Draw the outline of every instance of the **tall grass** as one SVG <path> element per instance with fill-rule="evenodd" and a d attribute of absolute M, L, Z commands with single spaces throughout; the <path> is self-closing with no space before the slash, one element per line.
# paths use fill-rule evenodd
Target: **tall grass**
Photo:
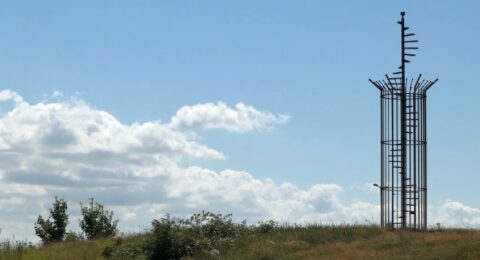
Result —
<path fill-rule="evenodd" d="M 105 248 L 113 244 L 113 239 L 91 240 L 53 243 L 43 246 L 36 246 L 29 242 L 16 240 L 13 238 L 11 239 L 7 239 L 0 242 L 0 260 L 57 260 L 55 259 L 76 260 L 105 259 L 101 255 Z"/>
<path fill-rule="evenodd" d="M 476 230 L 435 228 L 425 232 L 403 230 L 391 231 L 382 229 L 374 225 L 322 225 L 318 224 L 302 225 L 277 224 L 273 221 L 262 222 L 255 225 L 247 225 L 243 223 L 233 223 L 230 216 L 207 213 L 201 213 L 186 219 L 179 219 L 167 217 L 153 222 L 152 228 L 143 233 L 131 234 L 111 239 L 85 240 L 50 244 L 45 246 L 35 246 L 24 241 L 5 240 L 0 243 L 0 259 L 40 259 L 113 259 L 117 260 L 174 259 L 330 259 L 480 259 L 480 231 Z"/>
<path fill-rule="evenodd" d="M 20 240 L 16 240 L 13 236 L 12 238 L 8 238 L 6 239 L 0 240 L 0 260 L 9 259 L 21 259 L 21 256 L 28 250 L 34 248 L 33 244 L 31 242 Z"/>

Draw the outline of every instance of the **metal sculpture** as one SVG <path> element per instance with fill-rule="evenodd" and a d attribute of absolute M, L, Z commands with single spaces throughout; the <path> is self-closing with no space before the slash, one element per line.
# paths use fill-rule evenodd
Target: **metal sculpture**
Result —
<path fill-rule="evenodd" d="M 391 75 L 385 75 L 385 79 L 379 80 L 369 80 L 374 86 L 380 90 L 381 100 L 381 180 L 380 185 L 374 185 L 380 188 L 381 226 L 388 228 L 407 228 L 425 230 L 427 226 L 427 98 L 426 93 L 439 79 L 432 81 L 423 79 L 421 74 L 414 78 L 406 78 L 406 64 L 411 62 L 407 58 L 415 56 L 412 52 L 419 48 L 413 45 L 419 41 L 414 39 L 415 33 L 409 33 L 409 28 L 405 24 L 405 12 L 401 12 L 401 20 L 397 22 L 401 27 L 401 64 L 396 72 Z"/>

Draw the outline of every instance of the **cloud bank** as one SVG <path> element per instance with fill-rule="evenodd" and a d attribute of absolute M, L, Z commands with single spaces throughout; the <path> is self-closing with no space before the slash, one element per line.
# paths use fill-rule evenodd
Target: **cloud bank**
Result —
<path fill-rule="evenodd" d="M 2 237 L 14 235 L 18 238 L 34 239 L 33 224 L 39 213 L 46 214 L 55 194 L 69 201 L 70 227 L 75 230 L 78 225 L 76 219 L 79 215 L 78 204 L 93 197 L 108 208 L 113 209 L 123 231 L 141 230 L 147 226 L 152 219 L 161 217 L 166 213 L 183 216 L 203 210 L 225 213 L 232 213 L 239 219 L 254 221 L 273 218 L 279 221 L 300 222 L 320 222 L 327 223 L 376 221 L 380 207 L 374 204 L 360 201 L 347 204 L 340 199 L 344 189 L 337 184 L 316 184 L 306 188 L 301 188 L 291 183 L 278 183 L 269 179 L 259 179 L 247 172 L 230 169 L 215 171 L 195 165 L 182 166 L 191 159 L 202 160 L 223 160 L 227 157 L 221 152 L 200 142 L 193 131 L 197 128 L 216 128 L 240 134 L 250 131 L 271 129 L 288 121 L 288 116 L 267 112 L 239 103 L 233 108 L 221 102 L 181 107 L 169 122 L 154 121 L 130 124 L 123 124 L 110 113 L 94 108 L 83 101 L 74 98 L 31 104 L 11 90 L 0 91 L 0 105 L 10 101 L 14 105 L 0 114 L 0 225 Z M 466 207 L 449 201 L 440 210 L 445 219 L 460 213 L 465 219 L 460 223 L 478 224 L 480 210 Z"/>

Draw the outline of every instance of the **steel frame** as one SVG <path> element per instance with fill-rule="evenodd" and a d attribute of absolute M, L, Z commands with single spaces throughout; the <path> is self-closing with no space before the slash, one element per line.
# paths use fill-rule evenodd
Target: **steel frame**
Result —
<path fill-rule="evenodd" d="M 411 61 L 406 58 L 416 56 L 410 52 L 419 48 L 411 44 L 419 42 L 412 39 L 413 33 L 408 33 L 409 27 L 405 26 L 405 12 L 401 12 L 401 20 L 397 22 L 401 28 L 401 64 L 392 75 L 385 75 L 385 79 L 373 81 L 368 79 L 380 92 L 381 130 L 381 179 L 380 190 L 381 226 L 387 228 L 407 228 L 423 230 L 427 229 L 427 97 L 426 93 L 439 79 L 432 81 L 423 79 L 421 74 L 414 78 L 406 78 L 406 64 Z"/>

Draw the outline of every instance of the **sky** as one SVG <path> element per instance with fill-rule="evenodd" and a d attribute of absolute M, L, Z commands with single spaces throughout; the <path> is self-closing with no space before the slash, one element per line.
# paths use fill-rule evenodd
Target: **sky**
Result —
<path fill-rule="evenodd" d="M 12 236 L 34 240 L 33 224 L 39 214 L 46 215 L 55 195 L 69 201 L 70 229 L 78 231 L 79 204 L 93 198 L 115 212 L 121 231 L 144 230 L 153 219 L 168 213 L 182 217 L 203 210 L 234 214 L 235 219 L 251 221 L 271 218 L 286 222 L 358 223 L 379 222 L 378 192 L 371 185 L 379 181 L 379 92 L 368 81 L 392 72 L 399 65 L 399 13 L 405 10 L 407 23 L 418 36 L 420 49 L 406 72 L 440 80 L 428 94 L 429 224 L 440 223 L 449 226 L 476 227 L 480 225 L 479 176 L 475 166 L 480 155 L 479 108 L 476 98 L 480 93 L 477 83 L 480 38 L 479 1 L 256 1 L 13 1 L 0 3 L 0 203 L 0 238 Z"/>

